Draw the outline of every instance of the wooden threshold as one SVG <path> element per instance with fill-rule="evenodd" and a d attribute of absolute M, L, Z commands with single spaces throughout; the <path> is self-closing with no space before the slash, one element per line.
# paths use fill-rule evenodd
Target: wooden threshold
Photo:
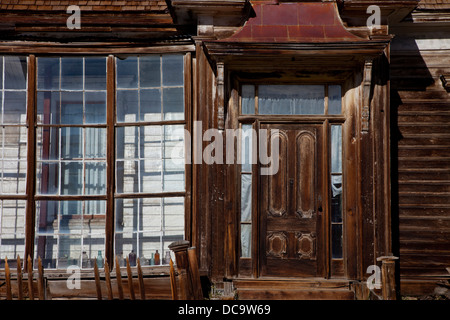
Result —
<path fill-rule="evenodd" d="M 351 288 L 350 281 L 346 280 L 336 279 L 309 278 L 305 279 L 281 278 L 260 278 L 258 279 L 237 279 L 233 280 L 233 284 L 236 289 L 238 299 L 241 300 L 355 300 L 355 293 Z"/>

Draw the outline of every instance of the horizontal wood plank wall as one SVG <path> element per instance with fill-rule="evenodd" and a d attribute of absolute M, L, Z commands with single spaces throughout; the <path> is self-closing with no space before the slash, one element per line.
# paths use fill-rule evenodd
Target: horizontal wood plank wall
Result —
<path fill-rule="evenodd" d="M 435 50 L 431 47 L 418 48 L 415 42 L 401 39 L 399 45 L 394 45 L 391 54 L 391 93 L 393 160 L 393 202 L 394 230 L 397 234 L 394 238 L 395 247 L 400 256 L 401 293 L 419 295 L 433 293 L 438 277 L 449 276 L 445 268 L 450 266 L 450 95 L 443 87 L 439 78 L 441 74 L 450 74 L 450 50 Z"/>

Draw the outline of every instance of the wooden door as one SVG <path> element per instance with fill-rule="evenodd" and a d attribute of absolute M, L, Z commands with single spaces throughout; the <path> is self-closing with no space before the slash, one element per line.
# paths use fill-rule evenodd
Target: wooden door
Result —
<path fill-rule="evenodd" d="M 322 129 L 323 125 L 305 124 L 261 124 L 261 129 L 267 129 L 271 136 L 275 134 L 279 136 L 279 168 L 277 173 L 273 175 L 261 176 L 260 195 L 260 232 L 259 241 L 260 275 L 271 277 L 311 277 L 323 275 L 323 262 L 325 261 L 323 245 L 324 228 L 322 219 L 324 206 L 323 199 L 323 169 L 324 149 Z M 278 128 L 278 133 L 273 130 Z"/>

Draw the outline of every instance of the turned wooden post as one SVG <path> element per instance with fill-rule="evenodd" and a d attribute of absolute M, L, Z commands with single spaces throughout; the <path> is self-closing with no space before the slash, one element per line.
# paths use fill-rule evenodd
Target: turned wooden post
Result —
<path fill-rule="evenodd" d="M 382 294 L 383 300 L 396 300 L 397 294 L 396 294 L 395 271 L 395 261 L 399 257 L 391 256 L 383 256 L 376 259 L 382 262 L 381 272 L 382 284 Z"/>
<path fill-rule="evenodd" d="M 194 297 L 192 290 L 192 282 L 189 271 L 189 263 L 187 251 L 189 247 L 189 241 L 183 240 L 172 243 L 169 245 L 169 249 L 173 251 L 175 255 L 176 264 L 179 275 L 180 292 L 179 293 L 181 300 L 192 300 Z"/>

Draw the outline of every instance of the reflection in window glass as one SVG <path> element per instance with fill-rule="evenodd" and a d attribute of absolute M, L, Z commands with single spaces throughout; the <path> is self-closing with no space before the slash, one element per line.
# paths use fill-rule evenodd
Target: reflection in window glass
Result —
<path fill-rule="evenodd" d="M 38 201 L 36 204 L 36 227 L 35 250 L 35 259 L 41 257 L 44 268 L 66 268 L 71 265 L 75 265 L 85 268 L 93 268 L 95 259 L 100 255 L 104 258 L 105 239 L 104 232 L 105 225 L 106 201 L 100 200 L 90 200 L 88 201 Z"/>
<path fill-rule="evenodd" d="M 24 257 L 25 243 L 25 219 L 26 201 L 22 200 L 0 200 L 0 267 L 4 268 L 4 260 L 7 256 L 9 260 L 10 267 L 13 267 L 14 260 L 20 255 L 20 257 Z"/>
<path fill-rule="evenodd" d="M 166 126 L 135 126 L 118 127 L 116 131 L 116 188 L 118 193 L 132 193 L 136 192 L 147 193 L 181 191 L 185 191 L 184 176 L 184 125 L 168 125 Z"/>
<path fill-rule="evenodd" d="M 253 127 L 252 125 L 242 124 L 241 151 L 242 159 L 241 164 L 241 181 L 240 218 L 240 231 L 241 253 L 241 257 L 246 258 L 251 258 L 251 246 L 252 238 L 251 234 L 252 230 L 252 159 L 252 153 L 254 145 Z"/>
<path fill-rule="evenodd" d="M 117 92 L 116 96 L 117 110 L 117 122 L 140 122 L 170 120 L 184 120 L 184 78 L 183 55 L 163 55 L 161 56 L 151 56 L 129 57 L 122 59 L 116 59 L 117 71 Z"/>
<path fill-rule="evenodd" d="M 342 100 L 341 93 L 341 86 L 339 85 L 329 85 L 328 88 L 328 114 L 341 114 L 342 112 L 342 107 L 341 98 Z"/>
<path fill-rule="evenodd" d="M 242 107 L 241 105 L 242 110 L 242 114 L 254 114 L 255 112 L 255 86 L 251 85 L 243 85 L 242 88 Z"/>
<path fill-rule="evenodd" d="M 140 259 L 142 265 L 155 265 L 155 255 L 157 251 L 160 256 L 160 264 L 168 264 L 169 261 L 165 259 L 167 253 L 171 254 L 168 245 L 174 241 L 178 241 L 184 239 L 184 198 L 180 197 L 175 197 L 171 198 L 151 198 L 129 199 L 116 199 L 116 223 L 115 250 L 123 265 L 126 258 L 131 252 L 135 253 Z"/>
<path fill-rule="evenodd" d="M 0 126 L 0 195 L 12 195 L 25 194 L 26 188 L 27 164 L 27 90 L 27 61 L 26 57 L 9 56 L 0 56 Z"/>
<path fill-rule="evenodd" d="M 325 90 L 323 85 L 260 85 L 258 88 L 258 106 L 259 114 L 264 114 L 273 115 L 277 114 L 284 115 L 293 115 L 324 114 L 324 104 Z"/>

